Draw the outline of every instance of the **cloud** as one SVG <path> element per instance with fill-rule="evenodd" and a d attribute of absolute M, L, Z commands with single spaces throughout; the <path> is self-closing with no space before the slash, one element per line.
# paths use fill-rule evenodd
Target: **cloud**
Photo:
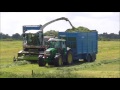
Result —
<path fill-rule="evenodd" d="M 96 12 L 98 13 L 83 13 L 85 14 L 81 16 L 77 16 L 73 19 L 72 23 L 73 22 L 75 26 L 76 24 L 76 27 L 80 26 L 84 26 L 92 30 L 98 30 L 99 33 L 107 32 L 110 33 L 118 33 L 119 29 L 119 13 L 108 13 L 110 12 L 106 13 L 100 13 Z"/>
<path fill-rule="evenodd" d="M 84 26 L 90 29 L 94 29 L 98 30 L 99 33 L 107 32 L 110 33 L 118 33 L 119 29 L 119 12 L 1 12 L 1 32 L 11 35 L 15 33 L 19 33 L 22 34 L 22 26 L 25 25 L 37 25 L 42 24 L 42 25 L 50 21 L 60 17 L 67 17 L 72 23 L 75 27 L 82 26 Z M 53 23 L 47 26 L 44 30 L 44 32 L 45 32 L 52 29 L 53 30 L 61 31 L 65 31 L 66 29 L 71 28 L 71 27 L 68 22 L 64 21 L 59 21 L 54 23 Z"/>
<path fill-rule="evenodd" d="M 49 13 L 50 12 L 43 12 L 45 13 L 41 12 L 16 12 L 18 13 L 14 12 L 9 12 L 11 13 L 2 13 L 1 18 L 1 30 L 2 28 L 1 32 L 2 32 L 10 34 L 15 33 L 22 33 L 22 26 L 25 25 L 35 25 L 44 24 L 49 21 L 55 19 L 59 17 L 67 15 L 65 14 L 67 13 L 62 13 L 58 12 L 58 13 L 53 12 Z"/>

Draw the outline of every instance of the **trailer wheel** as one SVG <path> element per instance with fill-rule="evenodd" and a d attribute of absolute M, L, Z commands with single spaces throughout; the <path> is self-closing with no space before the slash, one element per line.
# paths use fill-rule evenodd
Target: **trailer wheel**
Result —
<path fill-rule="evenodd" d="M 46 64 L 46 63 L 42 57 L 40 59 L 39 57 L 38 64 L 40 66 L 45 66 Z"/>
<path fill-rule="evenodd" d="M 62 66 L 63 65 L 63 61 L 61 56 L 60 56 L 54 59 L 54 65 L 58 67 L 58 66 Z"/>
<path fill-rule="evenodd" d="M 71 51 L 68 51 L 67 56 L 67 60 L 66 64 L 69 65 L 71 65 L 73 62 L 73 56 Z"/>
<path fill-rule="evenodd" d="M 96 58 L 96 54 L 92 54 L 92 57 L 91 62 L 94 62 Z"/>
<path fill-rule="evenodd" d="M 87 58 L 83 60 L 86 62 L 91 62 L 92 60 L 92 58 L 90 54 L 89 54 L 85 57 Z"/>

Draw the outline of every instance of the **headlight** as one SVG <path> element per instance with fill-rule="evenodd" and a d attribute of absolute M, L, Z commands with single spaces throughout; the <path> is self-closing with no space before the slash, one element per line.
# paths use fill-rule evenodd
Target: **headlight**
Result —
<path fill-rule="evenodd" d="M 44 56 L 42 55 L 37 56 L 40 58 Z"/>

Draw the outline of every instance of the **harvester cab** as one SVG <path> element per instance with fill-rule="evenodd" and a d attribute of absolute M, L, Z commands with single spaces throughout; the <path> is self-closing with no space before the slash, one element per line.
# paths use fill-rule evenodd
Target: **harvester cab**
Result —
<path fill-rule="evenodd" d="M 34 26 L 36 25 L 29 26 L 31 25 L 28 26 L 23 26 L 23 49 L 26 51 L 27 48 L 40 48 L 37 46 L 42 46 L 43 44 L 42 45 L 43 41 L 43 34 L 42 30 L 39 29 L 43 26 L 42 25 Z"/>

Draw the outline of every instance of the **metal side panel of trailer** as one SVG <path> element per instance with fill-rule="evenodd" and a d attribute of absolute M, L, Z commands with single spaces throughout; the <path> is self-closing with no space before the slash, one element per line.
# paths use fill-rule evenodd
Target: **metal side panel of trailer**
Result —
<path fill-rule="evenodd" d="M 84 59 L 85 57 L 85 55 L 95 53 L 93 54 L 97 54 L 98 50 L 98 32 L 96 31 L 92 31 L 94 32 L 71 32 L 73 33 L 65 32 L 59 32 L 58 34 L 59 38 L 63 38 L 66 39 L 66 43 L 68 48 L 69 46 L 72 50 L 73 54 L 73 58 L 78 59 L 79 58 L 80 59 Z"/>

